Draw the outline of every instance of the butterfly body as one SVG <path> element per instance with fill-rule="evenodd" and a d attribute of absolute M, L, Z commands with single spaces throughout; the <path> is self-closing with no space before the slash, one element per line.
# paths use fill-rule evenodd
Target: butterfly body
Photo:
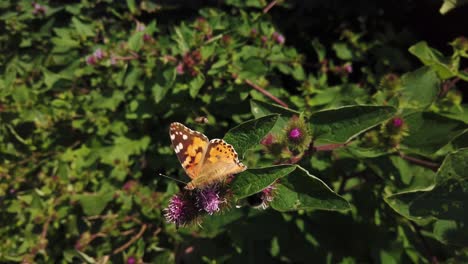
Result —
<path fill-rule="evenodd" d="M 222 182 L 231 175 L 240 173 L 248 168 L 238 160 L 238 155 L 232 146 L 221 139 L 215 139 L 209 140 L 206 136 L 199 132 L 190 129 L 179 123 L 175 122 L 170 125 L 170 136 L 174 150 L 186 173 L 192 180 L 187 184 L 185 188 L 190 190 L 195 189 L 202 189 L 210 185 L 218 182 Z"/>

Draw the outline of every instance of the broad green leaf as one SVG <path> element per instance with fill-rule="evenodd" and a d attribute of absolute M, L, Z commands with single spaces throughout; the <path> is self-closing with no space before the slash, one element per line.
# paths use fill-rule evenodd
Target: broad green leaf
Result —
<path fill-rule="evenodd" d="M 428 65 L 436 71 L 441 79 L 447 79 L 455 76 L 456 74 L 452 69 L 454 68 L 451 64 L 451 59 L 444 57 L 442 53 L 428 46 L 427 42 L 421 41 L 414 45 L 409 48 L 410 53 L 414 55 L 419 58 L 424 65 Z"/>
<path fill-rule="evenodd" d="M 463 132 L 467 127 L 467 125 L 460 121 L 448 118 L 434 113 L 418 112 L 405 117 L 405 122 L 408 126 L 409 130 L 409 135 L 402 140 L 402 148 L 412 152 L 415 152 L 424 155 L 430 155 L 432 154 L 450 142 L 454 138 Z"/>
<path fill-rule="evenodd" d="M 235 223 L 245 216 L 244 212 L 241 210 L 230 210 L 228 212 L 211 216 L 204 219 L 202 233 L 203 237 L 207 237 L 212 238 L 221 233 L 224 232 L 229 224 L 237 224 Z"/>
<path fill-rule="evenodd" d="M 85 24 L 75 17 L 73 17 L 72 20 L 72 22 L 75 28 L 77 33 L 79 34 L 82 39 L 85 39 L 86 37 L 90 37 L 95 35 L 94 31 L 92 26 L 88 24 Z"/>
<path fill-rule="evenodd" d="M 435 222 L 433 232 L 437 239 L 445 243 L 450 244 L 455 244 L 461 246 L 468 246 L 468 221 L 443 220 L 439 220 Z"/>
<path fill-rule="evenodd" d="M 426 108 L 431 105 L 436 98 L 439 93 L 440 81 L 435 71 L 428 67 L 423 67 L 417 70 L 406 74 L 402 76 L 402 88 L 400 98 L 400 107 L 405 108 L 418 109 L 422 110 Z"/>
<path fill-rule="evenodd" d="M 464 148 L 468 148 L 468 130 L 462 134 L 456 137 L 452 142 L 453 147 L 456 149 Z"/>
<path fill-rule="evenodd" d="M 250 103 L 251 107 L 251 111 L 255 118 L 259 118 L 265 116 L 273 114 L 278 114 L 280 115 L 276 124 L 271 132 L 280 134 L 285 126 L 289 121 L 291 117 L 295 116 L 299 116 L 301 113 L 297 111 L 293 110 L 274 104 L 272 104 L 256 100 L 251 100 Z"/>
<path fill-rule="evenodd" d="M 286 177 L 282 177 L 276 185 L 275 196 L 271 204 L 272 208 L 279 211 L 291 211 L 309 209 L 338 210 L 346 210 L 350 209 L 349 203 L 343 198 L 335 193 L 320 179 L 308 173 L 308 171 L 298 166 L 296 170 L 292 172 Z"/>
<path fill-rule="evenodd" d="M 445 159 L 437 173 L 435 184 L 425 190 L 419 190 L 394 194 L 385 199 L 390 206 L 399 213 L 410 219 L 436 219 L 444 221 L 436 224 L 434 232 L 445 242 L 452 243 L 457 243 L 466 245 L 467 240 L 456 235 L 460 232 L 467 233 L 468 215 L 468 149 L 463 149 L 458 151 L 450 153 Z"/>
<path fill-rule="evenodd" d="M 235 177 L 231 185 L 231 189 L 235 197 L 238 199 L 244 198 L 253 194 L 260 192 L 278 179 L 285 176 L 290 173 L 296 169 L 296 165 L 280 165 L 271 167 L 255 169 L 250 169 L 239 174 Z"/>
<path fill-rule="evenodd" d="M 338 108 L 316 112 L 310 118 L 310 125 L 313 132 L 314 138 L 317 142 L 326 143 L 343 143 L 348 141 L 365 131 L 383 122 L 391 117 L 395 114 L 396 110 L 394 107 L 386 106 L 354 105 L 356 106 L 346 106 Z"/>
<path fill-rule="evenodd" d="M 114 194 L 112 191 L 100 191 L 102 192 L 91 194 L 83 194 L 78 196 L 78 199 L 82 207 L 85 214 L 89 216 L 98 215 L 103 211 L 109 202 L 113 200 Z"/>
<path fill-rule="evenodd" d="M 240 158 L 242 158 L 247 150 L 251 148 L 260 143 L 261 139 L 263 139 L 273 127 L 278 119 L 278 115 L 270 115 L 255 119 L 247 121 L 233 128 L 226 133 L 224 140 L 230 144 L 232 144 L 234 148 L 237 152 Z"/>
<path fill-rule="evenodd" d="M 251 100 L 251 111 L 255 118 L 257 118 L 272 114 L 279 114 L 288 118 L 289 118 L 295 115 L 300 115 L 300 112 L 290 109 L 274 104 L 272 104 L 256 100 Z"/>

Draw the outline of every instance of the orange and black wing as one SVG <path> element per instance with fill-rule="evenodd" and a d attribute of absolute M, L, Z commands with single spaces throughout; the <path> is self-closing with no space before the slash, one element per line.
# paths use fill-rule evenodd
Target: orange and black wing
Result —
<path fill-rule="evenodd" d="M 170 126 L 169 134 L 172 142 L 172 146 L 187 175 L 192 179 L 196 178 L 200 174 L 200 170 L 203 159 L 209 144 L 209 141 L 207 137 L 201 133 L 190 129 L 180 123 L 174 122 Z"/>

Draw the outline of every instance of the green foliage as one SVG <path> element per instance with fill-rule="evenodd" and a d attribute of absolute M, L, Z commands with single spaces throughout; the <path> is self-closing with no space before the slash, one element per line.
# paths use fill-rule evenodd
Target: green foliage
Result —
<path fill-rule="evenodd" d="M 393 263 L 466 262 L 468 254 L 467 228 L 468 108 L 461 87 L 467 84 L 468 43 L 466 37 L 458 37 L 442 49 L 429 40 L 416 42 L 419 35 L 410 27 L 398 25 L 391 19 L 411 9 L 410 4 L 392 7 L 382 2 L 365 0 L 358 5 L 348 1 L 290 1 L 234 0 L 203 4 L 199 1 L 175 1 L 168 4 L 157 1 L 106 1 L 65 2 L 4 1 L 0 3 L 0 62 L 0 222 L 0 262 L 47 263 L 183 263 L 302 262 L 309 260 L 321 263 Z M 184 193 L 184 186 L 157 175 L 163 173 L 189 182 L 170 145 L 168 129 L 171 122 L 180 122 L 213 138 L 222 138 L 233 146 L 248 169 L 219 183 L 224 189 L 220 210 L 212 214 L 196 212 L 198 224 L 177 227 L 166 218 L 174 195 Z M 462 5 L 464 1 L 445 1 L 441 13 Z"/>
<path fill-rule="evenodd" d="M 427 218 L 433 218 L 437 219 L 434 225 L 434 233 L 437 238 L 444 242 L 462 245 L 466 245 L 468 241 L 465 236 L 468 234 L 467 223 L 468 216 L 466 211 L 468 198 L 468 192 L 466 168 L 468 161 L 468 149 L 462 149 L 448 154 L 437 173 L 435 183 L 426 190 L 416 190 L 390 195 L 386 200 L 395 210 L 408 218 L 420 220 Z"/>
<path fill-rule="evenodd" d="M 316 140 L 320 142 L 343 143 L 349 140 L 370 128 L 379 124 L 393 116 L 396 112 L 396 108 L 385 106 L 346 106 L 337 109 L 327 110 L 314 113 L 310 118 L 311 126 L 314 131 L 314 136 Z"/>

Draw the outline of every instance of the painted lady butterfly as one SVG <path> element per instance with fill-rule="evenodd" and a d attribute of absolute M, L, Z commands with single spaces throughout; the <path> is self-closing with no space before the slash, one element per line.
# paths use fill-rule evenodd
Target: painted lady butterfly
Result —
<path fill-rule="evenodd" d="M 227 144 L 223 139 L 213 139 L 209 141 L 205 135 L 199 132 L 190 129 L 179 123 L 175 122 L 170 125 L 169 133 L 172 142 L 172 146 L 187 175 L 191 178 L 191 182 L 186 185 L 185 189 L 192 190 L 196 188 L 201 189 L 213 183 L 224 181 L 230 175 L 240 173 L 248 168 L 238 160 L 238 155 L 231 144 Z"/>

